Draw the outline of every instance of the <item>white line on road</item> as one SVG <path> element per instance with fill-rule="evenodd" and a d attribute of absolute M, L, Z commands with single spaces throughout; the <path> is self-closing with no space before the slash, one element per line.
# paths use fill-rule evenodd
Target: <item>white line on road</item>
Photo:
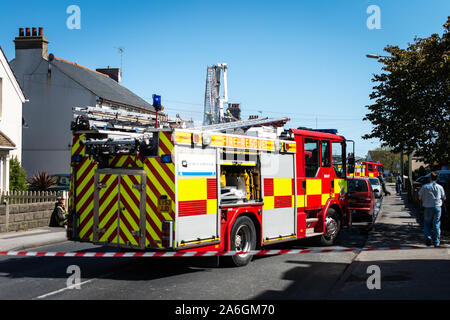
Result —
<path fill-rule="evenodd" d="M 95 281 L 93 280 L 104 278 L 112 275 L 116 272 L 111 272 L 109 273 L 99 277 L 84 281 L 84 282 L 77 283 L 55 291 L 36 297 L 35 299 L 43 299 L 48 297 L 65 291 L 74 289 L 76 287 L 81 287 L 79 286 Z"/>
<path fill-rule="evenodd" d="M 80 283 L 69 286 L 68 286 L 65 288 L 60 289 L 40 296 L 34 299 L 43 299 L 50 296 L 63 292 L 67 290 L 69 290 L 74 289 L 74 288 L 85 284 L 91 282 L 96 279 L 91 279 Z"/>

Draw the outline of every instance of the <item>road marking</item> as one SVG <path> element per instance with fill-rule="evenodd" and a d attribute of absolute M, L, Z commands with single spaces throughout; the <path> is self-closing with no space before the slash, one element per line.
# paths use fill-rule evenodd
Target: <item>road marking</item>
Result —
<path fill-rule="evenodd" d="M 80 283 L 69 286 L 65 288 L 60 289 L 46 294 L 39 296 L 36 298 L 34 299 L 43 299 L 50 296 L 63 292 L 67 290 L 75 289 L 73 288 L 89 283 L 96 279 L 91 279 Z"/>
<path fill-rule="evenodd" d="M 83 282 L 77 283 L 73 285 L 48 293 L 37 297 L 34 299 L 43 299 L 50 296 L 60 293 L 65 291 L 74 289 L 76 287 L 81 286 L 88 283 L 93 282 L 94 280 L 103 278 L 108 277 L 114 274 L 116 272 L 111 272 L 101 276 L 100 276 L 96 278 L 90 279 Z"/>

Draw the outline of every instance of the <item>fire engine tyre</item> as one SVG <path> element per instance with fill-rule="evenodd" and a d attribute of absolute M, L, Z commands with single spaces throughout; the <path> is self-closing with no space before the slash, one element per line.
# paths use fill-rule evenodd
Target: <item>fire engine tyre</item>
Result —
<path fill-rule="evenodd" d="M 320 244 L 324 246 L 328 246 L 332 245 L 336 242 L 337 238 L 339 235 L 341 227 L 341 222 L 339 216 L 333 208 L 329 208 L 325 220 L 325 233 L 321 236 L 319 240 Z"/>
<path fill-rule="evenodd" d="M 238 252 L 245 251 L 255 250 L 256 244 L 256 230 L 253 221 L 249 217 L 245 216 L 241 216 L 236 219 L 231 230 L 230 237 L 230 250 Z M 252 260 L 253 256 L 249 254 L 241 254 L 228 257 L 224 257 L 224 261 L 225 265 L 233 267 L 240 267 L 246 265 Z"/>

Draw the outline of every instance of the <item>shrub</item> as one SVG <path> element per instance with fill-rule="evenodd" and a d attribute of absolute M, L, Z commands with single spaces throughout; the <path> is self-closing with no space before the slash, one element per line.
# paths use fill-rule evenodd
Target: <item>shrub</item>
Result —
<path fill-rule="evenodd" d="M 10 173 L 9 189 L 12 191 L 26 191 L 28 187 L 27 185 L 26 174 L 25 170 L 23 168 L 17 158 L 18 157 L 14 157 L 10 160 L 10 164 L 9 175 Z"/>
<path fill-rule="evenodd" d="M 32 190 L 43 191 L 47 191 L 48 189 L 56 186 L 55 180 L 52 176 L 45 172 L 39 172 L 32 177 L 31 178 L 29 182 L 31 191 Z"/>

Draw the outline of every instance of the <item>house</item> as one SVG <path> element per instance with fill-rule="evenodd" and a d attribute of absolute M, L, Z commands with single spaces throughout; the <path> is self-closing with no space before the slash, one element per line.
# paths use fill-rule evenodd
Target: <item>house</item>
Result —
<path fill-rule="evenodd" d="M 93 70 L 73 62 L 67 61 L 52 54 L 48 54 L 48 40 L 44 35 L 43 28 L 25 28 L 20 28 L 18 37 L 14 38 L 15 48 L 15 58 L 10 63 L 26 95 L 30 102 L 25 105 L 23 111 L 23 117 L 26 124 L 23 129 L 22 164 L 28 176 L 44 171 L 50 174 L 70 172 L 70 163 L 72 136 L 70 129 L 72 118 L 72 108 L 89 106 L 108 107 L 154 115 L 155 111 L 152 105 L 120 84 L 121 70 L 116 68 L 110 68 Z"/>
<path fill-rule="evenodd" d="M 9 165 L 11 157 L 16 157 L 21 162 L 22 136 L 22 110 L 23 104 L 26 100 L 21 87 L 1 47 L 0 48 L 0 191 L 9 191 Z"/>

